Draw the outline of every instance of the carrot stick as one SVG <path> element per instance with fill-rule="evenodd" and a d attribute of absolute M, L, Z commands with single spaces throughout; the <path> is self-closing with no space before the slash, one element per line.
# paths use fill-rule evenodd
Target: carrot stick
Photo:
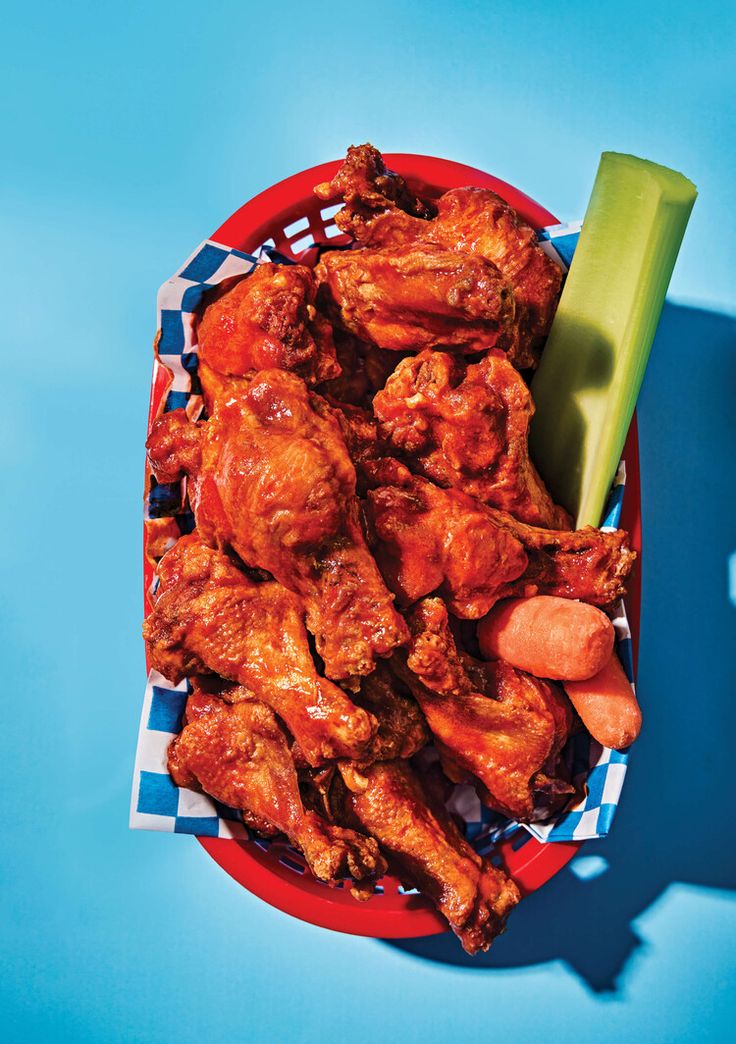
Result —
<path fill-rule="evenodd" d="M 592 736 L 604 746 L 619 749 L 629 746 L 638 736 L 641 728 L 642 716 L 635 694 L 618 658 L 614 652 L 604 668 L 592 678 L 582 681 L 564 681 L 564 688 L 584 724 Z"/>
<path fill-rule="evenodd" d="M 614 630 L 610 621 L 602 611 L 587 604 L 554 596 L 541 595 L 525 599 L 511 599 L 498 603 L 478 625 L 478 638 L 481 651 L 488 659 L 500 659 L 538 677 L 562 680 L 584 680 L 597 674 L 610 658 L 614 642 Z"/>

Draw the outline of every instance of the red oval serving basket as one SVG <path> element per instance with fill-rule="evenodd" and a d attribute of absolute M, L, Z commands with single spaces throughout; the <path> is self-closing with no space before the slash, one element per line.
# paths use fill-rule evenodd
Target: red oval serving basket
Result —
<path fill-rule="evenodd" d="M 210 856 L 245 888 L 282 911 L 314 924 L 346 933 L 382 938 L 410 938 L 447 931 L 446 921 L 417 893 L 405 893 L 396 879 L 384 878 L 376 895 L 367 904 L 353 900 L 347 888 L 329 887 L 314 879 L 293 849 L 275 842 L 267 846 L 254 842 L 211 838 L 198 839 Z M 332 178 L 341 164 L 337 160 L 302 171 L 257 195 L 226 220 L 211 237 L 215 242 L 250 253 L 266 243 L 290 258 L 309 262 L 309 246 L 316 242 L 338 245 L 347 241 L 332 221 L 337 208 L 315 198 L 313 187 Z M 434 199 L 451 188 L 470 185 L 492 189 L 516 208 L 525 220 L 537 228 L 557 223 L 555 216 L 513 186 L 472 167 L 439 158 L 408 154 L 385 154 L 387 166 L 405 176 L 415 193 Z M 535 890 L 552 878 L 577 852 L 581 843 L 540 843 L 521 828 L 497 846 L 496 854 L 525 894 Z M 633 547 L 641 551 L 641 527 L 638 444 L 635 418 L 623 453 L 628 467 L 622 526 L 630 531 Z M 636 664 L 640 608 L 640 575 L 638 567 L 630 582 L 627 600 Z M 148 427 L 160 409 L 165 387 L 163 380 L 153 379 Z M 147 614 L 150 609 L 148 598 L 152 576 L 150 564 L 144 550 L 144 584 Z"/>

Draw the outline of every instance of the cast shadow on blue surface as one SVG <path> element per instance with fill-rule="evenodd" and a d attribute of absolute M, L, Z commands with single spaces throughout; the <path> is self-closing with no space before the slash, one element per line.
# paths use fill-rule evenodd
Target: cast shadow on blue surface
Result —
<path fill-rule="evenodd" d="M 733 747 L 736 719 L 731 667 L 736 660 L 736 611 L 728 596 L 728 559 L 736 547 L 734 453 L 736 446 L 736 320 L 721 314 L 667 304 L 663 313 L 639 407 L 643 480 L 643 611 L 638 686 L 645 717 L 644 730 L 632 755 L 623 799 L 610 837 L 585 845 L 583 854 L 604 856 L 610 868 L 593 880 L 579 880 L 569 868 L 521 904 L 511 917 L 508 931 L 486 955 L 468 958 L 450 933 L 425 939 L 384 942 L 418 958 L 476 969 L 527 967 L 551 960 L 563 960 L 595 992 L 616 991 L 627 962 L 643 946 L 632 923 L 675 882 L 736 890 L 736 832 L 728 825 L 733 788 Z"/>

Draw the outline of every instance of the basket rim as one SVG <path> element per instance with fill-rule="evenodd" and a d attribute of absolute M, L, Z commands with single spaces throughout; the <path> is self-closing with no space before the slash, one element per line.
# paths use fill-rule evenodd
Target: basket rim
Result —
<path fill-rule="evenodd" d="M 333 179 L 343 160 L 325 162 L 295 173 L 258 193 L 240 207 L 217 228 L 210 238 L 231 248 L 244 249 L 247 241 L 254 248 L 267 238 L 267 229 L 276 225 L 285 225 L 290 214 L 298 203 L 315 201 L 313 186 Z M 506 181 L 477 168 L 451 160 L 416 153 L 383 153 L 386 164 L 404 177 L 422 194 L 421 189 L 439 192 L 467 185 L 491 189 L 513 206 L 529 224 L 536 228 L 558 223 L 559 219 L 541 204 Z M 328 207 L 331 201 L 321 201 L 320 208 Z"/>

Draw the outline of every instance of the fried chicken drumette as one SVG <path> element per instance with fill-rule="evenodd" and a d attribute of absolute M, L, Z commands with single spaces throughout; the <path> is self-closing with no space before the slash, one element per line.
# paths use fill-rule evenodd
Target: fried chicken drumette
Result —
<path fill-rule="evenodd" d="M 375 837 L 389 861 L 390 868 L 407 884 L 416 887 L 437 906 L 468 953 L 487 950 L 495 937 L 504 930 L 507 917 L 520 898 L 518 888 L 505 873 L 477 854 L 460 833 L 443 805 L 432 800 L 408 762 L 397 760 L 377 763 L 366 769 L 344 762 L 339 763 L 344 787 L 333 798 L 333 805 L 351 824 Z"/>
<path fill-rule="evenodd" d="M 407 629 L 367 547 L 359 521 L 355 474 L 336 414 L 321 397 L 309 392 L 301 379 L 284 371 L 264 370 L 241 382 L 236 392 L 217 398 L 209 421 L 189 425 L 181 410 L 166 413 L 154 424 L 147 444 L 153 472 L 165 482 L 187 474 L 188 492 L 201 538 L 215 547 L 232 548 L 246 564 L 266 570 L 304 601 L 308 629 L 313 633 L 328 676 L 341 681 L 372 672 L 376 657 L 385 657 L 408 637 Z"/>
<path fill-rule="evenodd" d="M 309 649 L 302 608 L 298 598 L 274 581 L 256 582 L 244 574 L 227 555 L 206 545 L 195 533 L 181 538 L 159 563 L 160 584 L 154 608 L 144 623 L 143 632 L 152 666 L 173 683 L 193 674 L 212 672 L 240 684 L 273 709 L 283 719 L 310 764 L 318 765 L 334 757 L 360 757 L 368 752 L 378 724 L 372 715 L 354 704 L 340 688 L 317 674 Z"/>
<path fill-rule="evenodd" d="M 267 836 L 283 834 L 302 852 L 314 876 L 329 883 L 348 877 L 364 882 L 384 876 L 386 864 L 374 839 L 331 823 L 303 805 L 296 771 L 286 738 L 270 708 L 258 700 L 248 699 L 229 704 L 215 696 L 196 691 L 188 700 L 186 714 L 187 722 L 168 750 L 168 768 L 174 782 L 181 787 L 199 786 L 218 801 L 242 811 L 245 822 L 258 832 Z"/>
<path fill-rule="evenodd" d="M 336 357 L 331 328 L 315 307 L 316 285 L 313 270 L 304 265 L 258 264 L 253 271 L 225 290 L 217 290 L 204 309 L 197 328 L 199 358 L 198 371 L 207 407 L 211 411 L 216 396 L 232 384 L 232 380 L 262 369 L 282 369 L 295 373 L 311 385 L 339 377 L 341 369 Z"/>

